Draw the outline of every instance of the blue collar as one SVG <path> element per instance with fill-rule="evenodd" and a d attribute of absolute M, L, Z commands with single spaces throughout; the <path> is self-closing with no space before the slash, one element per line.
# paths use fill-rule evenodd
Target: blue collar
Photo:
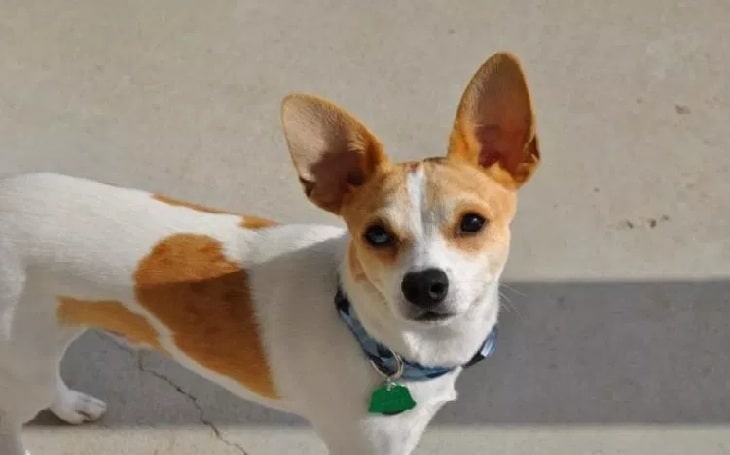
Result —
<path fill-rule="evenodd" d="M 385 376 L 393 376 L 397 369 L 397 361 L 392 351 L 381 343 L 372 338 L 367 332 L 358 319 L 351 304 L 342 290 L 339 287 L 334 301 L 341 318 L 346 324 L 360 345 L 364 353 L 377 369 Z M 403 368 L 401 379 L 412 381 L 422 381 L 437 378 L 453 371 L 459 367 L 431 367 L 425 366 L 402 358 Z M 490 356 L 494 351 L 496 344 L 497 327 L 495 326 L 473 358 L 461 367 L 468 367 Z"/>

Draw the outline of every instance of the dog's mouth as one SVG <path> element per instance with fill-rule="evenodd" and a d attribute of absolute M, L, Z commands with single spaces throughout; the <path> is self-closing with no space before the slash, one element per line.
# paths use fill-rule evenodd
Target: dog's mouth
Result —
<path fill-rule="evenodd" d="M 443 312 L 429 311 L 425 311 L 413 319 L 419 322 L 426 322 L 435 323 L 447 321 L 455 316 L 455 313 Z"/>

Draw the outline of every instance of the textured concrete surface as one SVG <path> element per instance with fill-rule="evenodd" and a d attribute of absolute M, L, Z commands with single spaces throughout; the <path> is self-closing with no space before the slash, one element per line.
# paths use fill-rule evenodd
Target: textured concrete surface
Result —
<path fill-rule="evenodd" d="M 544 164 L 523 194 L 508 271 L 502 336 L 496 358 L 466 373 L 460 382 L 462 400 L 445 408 L 425 436 L 418 454 L 730 454 L 730 213 L 730 81 L 730 3 L 725 0 L 584 2 L 580 1 L 355 1 L 308 0 L 297 2 L 131 0 L 127 2 L 68 0 L 64 2 L 0 0 L 0 172 L 51 170 L 158 191 L 190 200 L 290 221 L 338 221 L 306 204 L 286 154 L 278 123 L 279 100 L 290 91 L 309 91 L 335 99 L 362 118 L 383 140 L 392 156 L 403 159 L 443 153 L 456 102 L 469 76 L 493 51 L 512 50 L 524 60 L 536 104 Z M 27 431 L 28 444 L 36 455 L 87 454 L 323 454 L 322 446 L 301 420 L 248 404 L 153 354 L 130 354 L 99 334 L 88 334 L 74 346 L 63 366 L 69 384 L 108 400 L 110 411 L 101 423 L 72 429 L 43 414 Z"/>

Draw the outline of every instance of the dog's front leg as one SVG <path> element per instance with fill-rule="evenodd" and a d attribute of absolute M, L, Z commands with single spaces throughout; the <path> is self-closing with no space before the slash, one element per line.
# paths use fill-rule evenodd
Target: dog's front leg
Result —
<path fill-rule="evenodd" d="M 376 415 L 368 415 L 355 419 L 342 418 L 321 420 L 312 422 L 327 446 L 330 455 L 410 455 L 418 444 L 425 429 L 435 413 L 439 406 L 423 406 L 397 415 L 390 416 Z"/>

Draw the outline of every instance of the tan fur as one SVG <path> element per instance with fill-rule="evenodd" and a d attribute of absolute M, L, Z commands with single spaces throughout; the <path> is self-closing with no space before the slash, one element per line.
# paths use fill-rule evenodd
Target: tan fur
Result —
<path fill-rule="evenodd" d="M 239 225 L 240 226 L 247 229 L 254 229 L 252 230 L 262 229 L 270 227 L 277 225 L 275 221 L 268 219 L 256 216 L 246 215 L 248 216 L 242 216 Z"/>
<path fill-rule="evenodd" d="M 58 296 L 57 318 L 62 325 L 86 327 L 93 327 L 116 333 L 121 335 L 133 343 L 138 344 L 164 352 L 159 342 L 158 334 L 151 324 L 142 316 L 129 311 L 121 302 L 109 300 L 105 301 L 90 301 L 64 296 Z"/>
<path fill-rule="evenodd" d="M 405 183 L 408 174 L 422 168 L 427 182 L 425 195 L 429 209 L 439 219 L 445 220 L 439 226 L 445 239 L 457 248 L 469 252 L 477 253 L 487 250 L 491 251 L 494 257 L 506 260 L 509 242 L 509 225 L 516 211 L 516 193 L 497 182 L 490 176 L 478 168 L 459 159 L 431 158 L 419 162 L 390 165 L 367 181 L 355 194 L 348 198 L 341 211 L 350 231 L 354 234 L 348 252 L 348 260 L 355 277 L 366 278 L 377 287 L 381 281 L 379 277 L 387 274 L 399 255 L 407 251 L 412 240 L 406 226 L 398 225 L 401 215 L 412 209 Z M 395 245 L 385 248 L 373 248 L 363 239 L 362 234 L 374 222 L 380 222 L 399 239 Z M 460 235 L 458 229 L 461 217 L 469 212 L 480 214 L 488 220 L 487 228 L 474 235 Z M 455 201 L 459 201 L 456 207 L 449 206 Z M 494 264 L 502 264 L 500 260 Z"/>
<path fill-rule="evenodd" d="M 211 370 L 235 380 L 252 391 L 268 398 L 277 398 L 250 297 L 246 272 L 237 264 L 225 258 L 220 243 L 211 237 L 193 234 L 176 234 L 161 241 L 146 258 L 141 261 L 135 273 L 135 292 L 138 302 L 170 330 L 175 345 L 190 358 Z M 131 341 L 164 352 L 155 329 L 143 316 L 133 313 L 117 301 L 88 301 L 60 295 L 57 317 L 62 325 L 93 327 L 117 333 Z"/>
<path fill-rule="evenodd" d="M 506 255 L 509 241 L 509 225 L 513 218 L 516 210 L 516 193 L 506 188 L 476 168 L 459 160 L 448 159 L 437 163 L 423 163 L 427 181 L 426 192 L 427 203 L 435 213 L 450 214 L 446 222 L 439 225 L 443 236 L 451 245 L 462 250 L 476 253 L 488 249 L 503 246 Z M 463 235 L 459 233 L 459 225 L 463 216 L 471 212 L 483 216 L 487 221 L 487 227 L 477 234 Z M 446 206 L 458 200 L 456 207 Z"/>
<path fill-rule="evenodd" d="M 140 263 L 134 276 L 137 300 L 171 331 L 175 345 L 188 356 L 210 370 L 229 377 L 255 392 L 269 398 L 276 398 L 277 394 L 259 332 L 258 324 L 249 292 L 247 273 L 240 266 L 226 258 L 218 241 L 208 236 L 192 234 L 176 234 L 163 240 Z"/>
<path fill-rule="evenodd" d="M 283 102 L 281 114 L 286 139 L 292 160 L 306 194 L 313 203 L 330 212 L 339 213 L 345 198 L 352 188 L 358 187 L 380 168 L 387 160 L 380 142 L 360 121 L 332 102 L 310 95 L 297 94 L 286 97 Z"/>
<path fill-rule="evenodd" d="M 173 198 L 158 194 L 153 194 L 152 198 L 169 205 L 184 207 L 203 213 L 220 214 L 233 214 L 228 212 L 214 208 L 211 208 L 200 204 L 178 200 Z M 248 229 L 260 229 L 275 226 L 277 223 L 271 220 L 257 216 L 243 215 L 235 215 L 242 217 L 239 226 Z"/>
<path fill-rule="evenodd" d="M 358 190 L 347 197 L 340 213 L 352 234 L 351 246 L 348 253 L 350 262 L 356 264 L 361 278 L 365 278 L 380 289 L 382 278 L 397 261 L 399 255 L 408 249 L 412 242 L 411 234 L 406 226 L 398 223 L 400 218 L 394 215 L 409 210 L 410 204 L 405 182 L 410 166 L 405 165 L 388 165 L 367 180 Z M 393 245 L 383 248 L 372 247 L 362 238 L 366 231 L 372 224 L 381 224 L 396 237 L 397 241 Z"/>
<path fill-rule="evenodd" d="M 183 207 L 191 209 L 200 212 L 204 213 L 221 214 L 227 214 L 228 212 L 219 209 L 213 208 L 208 207 L 203 205 L 191 202 L 184 201 L 172 198 L 164 195 L 158 194 L 153 194 L 152 198 L 159 201 L 169 205 Z"/>
<path fill-rule="evenodd" d="M 413 452 L 425 427 L 442 405 L 457 398 L 455 383 L 461 369 L 424 381 L 408 382 L 417 407 L 396 417 L 372 415 L 366 401 L 382 375 L 372 369 L 331 306 L 338 284 L 369 334 L 401 357 L 427 365 L 464 366 L 495 326 L 499 310 L 499 281 L 507 259 L 518 188 L 530 178 L 540 160 L 533 111 L 525 77 L 515 56 L 496 53 L 477 71 L 461 97 L 446 156 L 399 164 L 389 161 L 379 140 L 357 119 L 329 101 L 308 95 L 291 95 L 284 99 L 281 115 L 290 155 L 308 198 L 318 206 L 342 217 L 348 230 L 317 225 L 299 225 L 257 233 L 247 231 L 275 226 L 275 222 L 138 191 L 116 190 L 81 179 L 51 174 L 26 175 L 0 182 L 0 223 L 9 234 L 0 242 L 7 264 L 0 276 L 1 302 L 11 309 L 21 305 L 6 328 L 14 337 L 2 346 L 0 453 L 24 454 L 19 426 L 46 407 L 63 420 L 75 424 L 100 418 L 106 403 L 67 387 L 54 366 L 64 348 L 87 327 L 103 329 L 162 352 L 188 368 L 247 399 L 306 417 L 323 437 L 330 453 L 340 455 L 360 454 L 405 455 Z M 44 303 L 35 296 L 57 295 L 56 318 L 43 317 Z M 150 213 L 148 221 L 139 217 L 120 239 L 114 236 L 132 212 Z M 43 283 L 46 276 L 74 276 L 59 292 L 55 280 Z M 386 229 L 388 237 L 366 234 L 371 227 Z M 470 212 L 482 216 L 486 223 L 465 218 Z M 97 301 L 87 299 L 107 290 Z M 28 297 L 25 288 L 39 290 Z M 347 367 L 331 374 L 338 364 Z M 44 210 L 27 211 L 36 204 Z"/>
<path fill-rule="evenodd" d="M 355 241 L 351 240 L 349 243 L 347 256 L 349 268 L 353 278 L 355 280 L 358 282 L 364 281 L 366 278 L 362 265 L 358 257 L 356 248 Z"/>
<path fill-rule="evenodd" d="M 356 278 L 367 278 L 377 289 L 401 253 L 408 251 L 413 238 L 402 214 L 412 210 L 406 183 L 408 174 L 422 168 L 426 174 L 428 207 L 437 215 L 444 238 L 458 249 L 475 253 L 489 251 L 497 268 L 506 260 L 509 242 L 509 224 L 514 215 L 516 202 L 515 190 L 527 181 L 536 168 L 540 159 L 532 104 L 525 76 L 518 59 L 510 54 L 500 53 L 494 55 L 483 64 L 466 87 L 459 104 L 446 158 L 432 158 L 419 162 L 391 164 L 376 137 L 356 118 L 333 103 L 310 95 L 291 95 L 283 100 L 282 119 L 291 157 L 307 195 L 315 204 L 343 217 L 352 236 L 348 260 Z M 381 224 L 398 239 L 389 247 L 373 248 L 363 238 L 366 229 L 375 223 Z M 460 235 L 458 228 L 462 215 L 473 211 L 488 220 L 488 227 L 473 235 Z"/>
<path fill-rule="evenodd" d="M 460 101 L 453 130 L 450 138 L 449 155 L 460 158 L 482 167 L 495 180 L 506 186 L 517 188 L 526 182 L 539 164 L 540 156 L 536 134 L 536 128 L 531 99 L 525 76 L 520 63 L 514 55 L 501 53 L 494 55 L 476 72 L 464 92 Z"/>

